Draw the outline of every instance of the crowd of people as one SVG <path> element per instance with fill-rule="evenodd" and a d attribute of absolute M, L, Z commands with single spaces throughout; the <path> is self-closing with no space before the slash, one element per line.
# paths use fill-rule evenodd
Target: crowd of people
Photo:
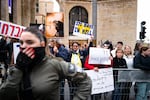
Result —
<path fill-rule="evenodd" d="M 89 48 L 92 47 L 93 47 L 92 39 L 89 39 L 87 44 L 80 44 L 77 42 L 73 42 L 69 49 L 65 48 L 64 44 L 63 47 L 57 46 L 51 46 L 52 53 L 56 56 L 61 57 L 65 60 L 73 63 L 79 67 L 81 67 L 84 69 L 92 70 L 97 71 L 101 68 L 106 68 L 110 67 L 115 68 L 122 68 L 131 69 L 136 68 L 144 70 L 148 70 L 150 69 L 149 65 L 150 55 L 150 51 L 149 53 L 150 48 L 149 44 L 138 41 L 137 42 L 135 45 L 135 47 L 131 47 L 130 45 L 124 45 L 123 41 L 118 41 L 114 46 L 113 44 L 110 40 L 106 40 L 102 45 L 95 46 L 98 48 L 100 47 L 101 48 L 109 49 L 110 51 L 110 55 L 111 65 L 103 65 L 97 64 L 99 65 L 90 64 L 88 63 L 89 59 Z M 112 94 L 112 100 L 129 100 L 130 89 L 133 84 L 132 82 L 117 82 L 118 76 L 118 71 L 113 71 L 115 84 L 115 89 Z M 136 82 L 135 84 L 134 82 L 135 92 L 136 93 L 135 98 L 137 100 L 147 100 L 149 88 L 149 82 Z M 92 100 L 98 100 L 102 97 L 100 95 L 96 97 L 95 95 L 94 99 Z M 50 43 L 53 41 L 52 45 L 54 43 L 54 39 Z M 54 54 L 54 51 L 57 51 L 57 53 L 55 52 Z M 141 61 L 141 57 L 142 59 L 144 61 Z M 64 49 L 66 50 L 62 50 L 62 48 Z M 56 43 L 58 42 L 56 41 L 55 41 Z M 140 56 L 140 57 L 137 56 L 141 55 Z M 53 47 L 53 51 L 52 49 Z"/>
<path fill-rule="evenodd" d="M 63 43 L 63 42 L 57 39 L 51 39 L 47 40 L 44 36 L 37 28 L 29 27 L 23 32 L 19 40 L 2 36 L 0 43 L 0 62 L 1 66 L 4 65 L 0 69 L 4 68 L 5 70 L 3 74 L 0 70 L 2 79 L 2 83 L 0 87 L 0 100 L 15 100 L 19 97 L 22 100 L 59 100 L 59 83 L 61 84 L 61 81 L 67 79 L 70 81 L 73 81 L 74 85 L 70 84 L 68 85 L 78 87 L 77 91 L 69 91 L 75 93 L 72 97 L 73 100 L 87 100 L 91 94 L 91 100 L 93 97 L 91 93 L 92 84 L 91 86 L 91 80 L 83 70 L 93 70 L 97 72 L 102 68 L 106 68 L 110 67 L 115 68 L 123 68 L 130 69 L 137 68 L 145 71 L 150 70 L 150 48 L 149 44 L 146 44 L 142 42 L 137 42 L 134 48 L 129 45 L 124 45 L 123 41 L 119 41 L 114 45 L 110 40 L 106 40 L 105 42 L 100 45 L 94 46 L 93 43 L 92 38 L 89 39 L 87 43 L 79 44 L 79 42 L 75 41 L 67 48 Z M 100 65 L 93 64 L 89 64 L 89 51 L 90 47 L 110 49 L 110 55 L 111 65 L 106 65 L 98 64 Z M 117 82 L 118 78 L 118 71 L 113 71 L 115 84 L 115 88 L 112 94 L 112 100 L 129 100 L 130 88 L 133 82 Z M 149 90 L 149 86 L 150 86 L 149 82 L 135 82 L 136 91 L 135 89 L 136 94 L 135 96 L 136 100 L 147 100 Z M 18 55 L 16 61 L 15 66 L 13 60 L 13 42 L 20 42 L 20 51 Z M 102 94 L 98 94 L 97 93 L 98 97 L 92 100 L 100 100 Z M 14 66 L 9 69 L 9 74 L 6 74 L 8 68 L 12 65 Z M 63 100 L 63 97 L 60 99 Z M 60 85 L 62 86 L 65 84 Z"/>
<path fill-rule="evenodd" d="M 20 51 L 17 57 L 15 65 L 10 67 L 8 71 L 7 76 L 3 81 L 0 87 L 0 100 L 60 100 L 60 95 L 59 97 L 60 91 L 60 84 L 63 79 L 67 79 L 71 81 L 76 84 L 77 88 L 78 87 L 73 96 L 73 100 L 87 100 L 89 97 L 91 93 L 91 89 L 92 85 L 91 79 L 88 77 L 86 73 L 81 70 L 77 70 L 79 69 L 75 64 L 68 62 L 64 61 L 62 58 L 58 57 L 51 56 L 47 47 L 47 40 L 40 30 L 34 27 L 28 27 L 22 33 L 19 40 L 20 42 Z"/>

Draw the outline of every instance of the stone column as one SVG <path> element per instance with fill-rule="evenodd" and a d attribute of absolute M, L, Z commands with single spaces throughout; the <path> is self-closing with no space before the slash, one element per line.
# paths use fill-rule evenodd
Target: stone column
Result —
<path fill-rule="evenodd" d="M 1 18 L 1 8 L 2 10 L 1 5 L 1 0 L 0 1 L 0 20 Z"/>
<path fill-rule="evenodd" d="M 31 13 L 30 11 L 31 14 L 31 18 L 30 16 L 31 20 L 30 18 L 31 23 L 36 23 L 35 18 L 35 12 L 36 14 L 35 10 L 36 12 L 35 8 L 36 4 L 36 0 L 31 0 L 30 5 L 30 9 Z"/>
<path fill-rule="evenodd" d="M 8 8 L 8 0 L 1 0 L 1 10 L 0 8 L 1 12 L 1 20 L 8 21 L 9 21 L 9 17 Z"/>
<path fill-rule="evenodd" d="M 32 0 L 22 0 L 21 5 L 22 3 L 22 12 L 21 10 L 22 14 L 22 25 L 27 27 L 28 26 L 30 25 L 30 19 L 31 15 L 30 11 L 31 13 L 30 5 L 30 1 Z"/>
<path fill-rule="evenodd" d="M 60 7 L 60 12 L 63 12 L 63 5 L 62 7 L 63 2 L 60 0 L 56 0 L 58 3 Z"/>
<path fill-rule="evenodd" d="M 95 39 L 97 39 L 97 0 L 92 0 L 92 23 L 94 26 L 94 30 L 93 31 Z"/>
<path fill-rule="evenodd" d="M 21 25 L 21 0 L 13 0 L 13 21 L 16 25 L 17 24 Z"/>

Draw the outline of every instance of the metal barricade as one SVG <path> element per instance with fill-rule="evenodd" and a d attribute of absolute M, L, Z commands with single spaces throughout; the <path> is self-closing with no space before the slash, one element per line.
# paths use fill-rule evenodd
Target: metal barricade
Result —
<path fill-rule="evenodd" d="M 148 87 L 145 89 L 149 90 L 146 92 L 146 100 L 150 100 L 150 71 L 146 71 L 137 69 L 127 69 L 115 68 L 114 70 L 113 68 L 114 84 L 114 90 L 110 92 L 102 93 L 98 94 L 90 95 L 88 100 L 139 100 L 137 99 L 135 98 L 139 96 L 141 98 L 139 92 L 143 93 L 142 92 L 142 89 L 146 87 L 144 86 Z M 60 85 L 60 96 L 61 100 L 72 100 L 75 92 L 77 89 L 76 85 L 71 82 L 67 80 L 63 80 Z M 138 90 L 137 86 L 141 86 L 141 89 Z M 145 100 L 143 99 L 145 98 L 141 99 L 140 100 Z"/>
<path fill-rule="evenodd" d="M 114 83 L 114 90 L 110 92 L 103 93 L 91 95 L 88 100 L 137 100 L 136 97 L 138 95 L 137 92 L 138 91 L 140 90 L 137 90 L 136 85 L 140 83 L 140 84 L 143 83 L 150 83 L 150 72 L 148 71 L 144 71 L 137 69 L 127 69 L 115 68 L 113 69 Z M 76 92 L 76 87 L 73 87 L 76 85 L 74 85 L 70 82 L 69 81 L 67 82 L 69 87 L 69 95 L 66 95 L 66 90 L 63 88 L 65 87 L 66 88 L 65 83 L 67 81 L 62 81 L 62 82 L 64 86 L 64 87 L 62 87 L 61 86 L 61 91 L 64 91 L 63 93 L 60 93 L 63 98 L 66 98 L 66 96 L 69 96 L 69 100 L 72 100 L 75 90 Z M 150 92 L 147 92 L 147 100 L 149 100 L 149 98 Z M 60 99 L 63 100 L 68 100 L 66 99 Z M 150 85 L 146 85 L 149 87 L 150 87 Z"/>

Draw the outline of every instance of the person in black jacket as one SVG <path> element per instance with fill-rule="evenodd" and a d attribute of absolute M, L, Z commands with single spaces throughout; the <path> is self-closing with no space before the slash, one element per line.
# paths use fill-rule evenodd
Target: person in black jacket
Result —
<path fill-rule="evenodd" d="M 143 45 L 140 50 L 140 51 L 136 56 L 135 54 L 134 61 L 134 68 L 138 68 L 145 71 L 149 71 L 150 69 L 150 48 L 148 44 L 143 44 Z M 149 88 L 150 84 L 149 82 L 136 82 L 136 87 L 137 91 L 136 96 L 136 100 L 147 100 L 147 97 L 149 89 L 148 86 Z"/>
<path fill-rule="evenodd" d="M 129 95 L 126 94 L 129 93 L 129 89 L 128 91 L 125 87 L 127 84 L 124 82 L 118 82 L 118 70 L 114 70 L 113 72 L 114 76 L 115 86 L 115 90 L 113 92 L 112 100 L 129 100 Z M 113 59 L 113 68 L 127 68 L 126 60 L 123 58 L 124 52 L 122 49 L 117 49 L 116 51 L 116 55 Z"/>
<path fill-rule="evenodd" d="M 0 40 L 0 67 L 3 63 L 5 65 L 3 66 L 5 67 L 1 68 L 0 69 L 4 69 L 4 73 L 3 73 L 2 77 L 4 77 L 6 72 L 7 72 L 8 66 L 8 59 L 7 55 L 8 51 L 7 40 L 6 42 L 7 38 L 6 36 L 2 36 L 2 38 Z M 1 73 L 1 72 L 0 71 L 0 73 Z"/>

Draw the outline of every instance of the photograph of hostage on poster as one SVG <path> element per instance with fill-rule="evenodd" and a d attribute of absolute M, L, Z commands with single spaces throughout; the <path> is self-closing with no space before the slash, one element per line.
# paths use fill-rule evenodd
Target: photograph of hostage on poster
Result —
<path fill-rule="evenodd" d="M 54 12 L 52 13 L 47 13 L 46 17 L 45 28 L 45 35 L 47 38 L 56 37 L 64 37 L 64 26 L 63 28 L 64 24 L 64 14 L 61 12 Z"/>
<path fill-rule="evenodd" d="M 78 21 L 75 21 L 74 30 L 73 31 L 73 35 L 75 35 L 80 37 L 91 38 L 89 37 L 94 36 L 93 32 L 94 28 L 94 26 L 87 23 L 82 22 Z"/>

